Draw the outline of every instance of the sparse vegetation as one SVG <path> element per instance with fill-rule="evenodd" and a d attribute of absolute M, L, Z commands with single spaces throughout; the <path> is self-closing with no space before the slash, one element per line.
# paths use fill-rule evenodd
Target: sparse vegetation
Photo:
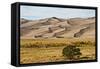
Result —
<path fill-rule="evenodd" d="M 88 60 L 95 59 L 95 55 L 92 54 L 95 54 L 95 41 L 94 43 L 92 39 L 92 41 L 90 40 L 86 40 L 80 39 L 82 40 L 74 39 L 70 39 L 60 38 L 58 39 L 22 39 L 21 41 L 20 52 L 21 50 L 20 54 L 21 53 L 20 55 L 21 61 L 20 61 L 22 64 L 27 63 L 39 63 L 48 62 L 63 61 L 79 60 Z M 76 53 L 72 53 L 75 51 L 71 51 L 69 46 L 71 45 L 75 45 L 73 47 L 73 49 L 77 51 L 77 55 L 73 55 L 71 58 L 70 55 L 68 59 L 67 56 L 69 55 L 67 55 L 63 53 L 62 53 L 64 50 L 64 48 L 69 47 L 69 53 L 74 54 Z M 66 50 L 65 51 L 65 53 L 67 53 Z M 66 56 L 61 56 L 64 55 Z"/>

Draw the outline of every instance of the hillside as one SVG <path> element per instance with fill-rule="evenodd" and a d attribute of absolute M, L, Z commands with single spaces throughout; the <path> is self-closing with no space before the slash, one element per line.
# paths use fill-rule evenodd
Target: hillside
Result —
<path fill-rule="evenodd" d="M 65 19 L 54 17 L 50 17 L 52 18 L 48 18 L 37 20 L 31 20 L 23 19 L 23 17 L 20 21 L 21 37 L 22 39 L 26 39 L 41 38 L 76 38 L 85 37 L 94 38 L 95 36 L 95 17 L 85 18 L 75 18 Z"/>

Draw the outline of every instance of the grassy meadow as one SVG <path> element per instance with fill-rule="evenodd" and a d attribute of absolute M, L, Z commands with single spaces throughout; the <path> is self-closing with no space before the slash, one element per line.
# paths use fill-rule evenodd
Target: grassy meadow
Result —
<path fill-rule="evenodd" d="M 79 48 L 80 48 L 80 51 L 82 54 L 79 59 L 75 60 L 72 61 L 88 60 L 94 60 L 95 58 L 95 40 L 91 39 L 84 39 L 80 38 L 82 39 L 76 38 L 70 39 L 62 38 L 58 38 L 60 39 L 52 38 L 54 39 L 50 38 L 52 39 L 21 39 L 20 44 L 21 44 L 20 49 L 20 62 L 21 64 L 34 63 L 39 63 L 50 62 L 54 62 L 67 61 L 71 61 L 73 60 L 65 59 L 67 58 L 63 56 L 62 52 L 64 47 L 66 47 L 68 45 L 73 44 Z"/>

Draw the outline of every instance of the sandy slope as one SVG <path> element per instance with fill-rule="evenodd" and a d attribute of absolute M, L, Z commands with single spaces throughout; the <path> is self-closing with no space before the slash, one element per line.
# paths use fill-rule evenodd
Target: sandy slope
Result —
<path fill-rule="evenodd" d="M 27 20 L 27 22 L 25 19 L 22 21 L 26 23 L 19 23 L 21 24 L 20 29 L 21 27 L 21 38 L 25 39 L 40 38 L 70 38 L 71 36 L 71 38 L 75 37 L 73 38 L 83 37 L 87 37 L 94 38 L 95 36 L 95 17 L 85 18 L 79 18 L 63 19 L 55 17 L 50 17 L 52 18 L 48 18 L 37 20 L 30 20 L 32 21 Z"/>

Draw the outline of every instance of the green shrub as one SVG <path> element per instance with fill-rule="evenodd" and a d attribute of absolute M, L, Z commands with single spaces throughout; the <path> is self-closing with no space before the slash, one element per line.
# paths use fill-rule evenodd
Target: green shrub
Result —
<path fill-rule="evenodd" d="M 82 53 L 80 52 L 80 48 L 77 48 L 77 47 L 73 45 L 68 45 L 70 46 L 67 46 L 64 48 L 62 53 L 63 55 L 64 56 L 71 60 L 75 59 L 75 58 L 79 59 L 79 58 Z"/>

